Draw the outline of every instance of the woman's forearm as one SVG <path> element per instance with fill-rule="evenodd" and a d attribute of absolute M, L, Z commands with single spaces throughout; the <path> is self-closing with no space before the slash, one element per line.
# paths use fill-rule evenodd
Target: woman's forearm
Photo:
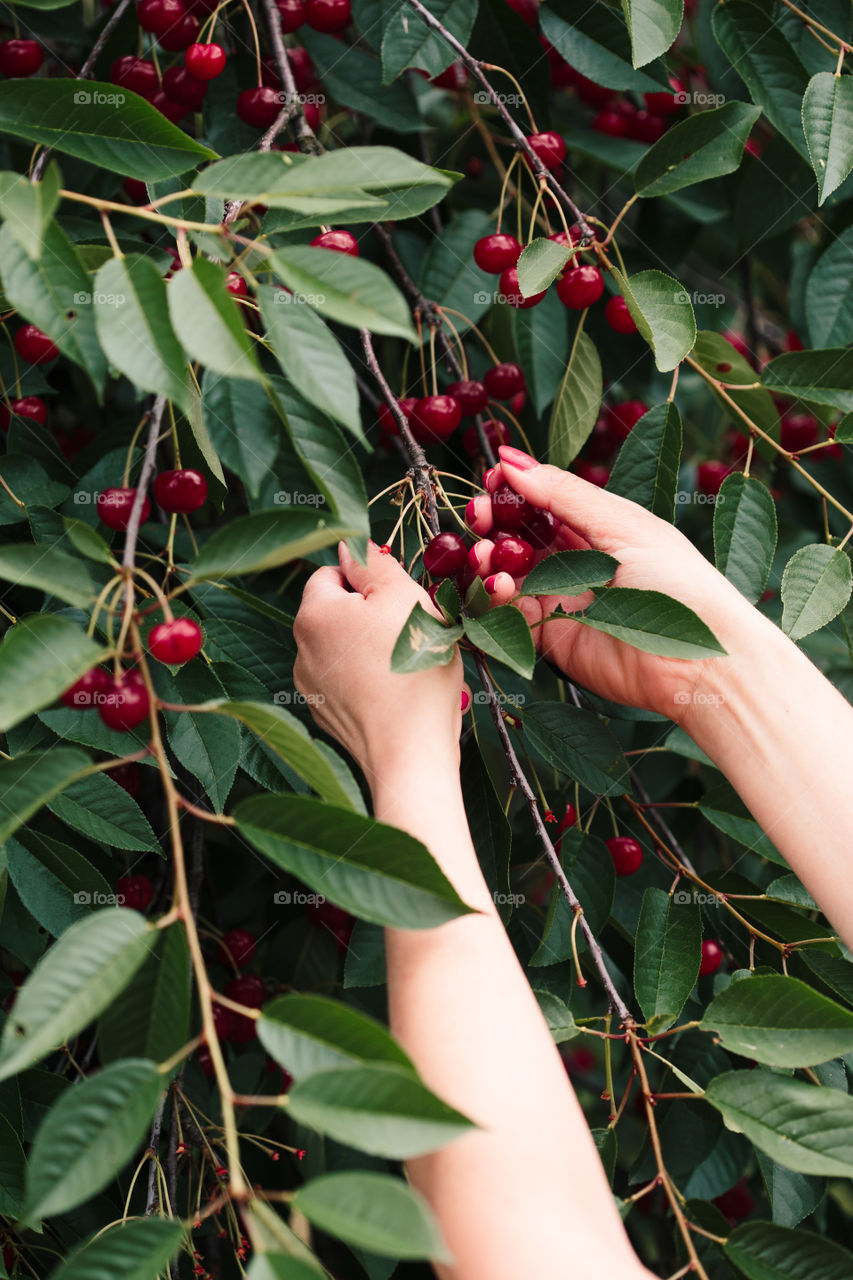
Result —
<path fill-rule="evenodd" d="M 388 980 L 392 1030 L 408 1051 L 429 1087 L 481 1127 L 437 1152 L 409 1163 L 409 1176 L 432 1204 L 456 1262 L 439 1274 L 458 1280 L 517 1280 L 521 1276 L 560 1280 L 605 1272 L 616 1280 L 636 1280 L 647 1275 L 631 1250 L 585 1120 L 536 1001 L 498 917 L 471 844 L 455 766 L 444 769 L 434 754 L 423 772 L 411 761 L 375 788 L 376 817 L 409 831 L 429 848 L 465 901 L 479 912 L 431 930 L 407 932 L 387 930 Z"/>
<path fill-rule="evenodd" d="M 847 943 L 853 947 L 853 878 L 849 875 L 853 811 L 848 752 L 853 741 L 853 708 L 802 652 L 770 622 L 755 611 L 734 654 L 709 664 L 683 726 L 732 783 L 754 816 Z"/>

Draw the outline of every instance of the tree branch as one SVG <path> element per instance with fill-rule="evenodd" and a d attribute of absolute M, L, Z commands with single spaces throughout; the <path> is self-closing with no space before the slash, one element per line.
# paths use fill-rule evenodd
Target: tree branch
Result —
<path fill-rule="evenodd" d="M 127 526 L 122 564 L 126 571 L 132 570 L 135 563 L 135 554 L 143 508 L 150 479 L 155 466 L 156 448 L 159 437 L 162 419 L 166 404 L 166 397 L 158 396 L 152 406 L 142 468 L 137 482 L 133 505 Z"/>

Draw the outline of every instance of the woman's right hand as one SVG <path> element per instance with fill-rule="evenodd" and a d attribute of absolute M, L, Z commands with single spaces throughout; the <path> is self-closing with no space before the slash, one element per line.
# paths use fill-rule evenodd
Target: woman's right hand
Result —
<path fill-rule="evenodd" d="M 729 655 L 755 656 L 754 650 L 766 628 L 772 627 L 675 527 L 627 499 L 611 494 L 567 471 L 540 463 L 515 448 L 501 447 L 499 469 L 511 487 L 530 502 L 550 512 L 564 525 L 552 549 L 592 547 L 613 556 L 620 563 L 613 585 L 663 592 L 691 608 L 710 628 Z M 702 700 L 710 663 L 730 662 L 729 657 L 701 660 L 669 659 L 645 653 L 628 644 L 571 619 L 541 621 L 560 607 L 577 610 L 592 601 L 590 592 L 584 597 L 521 597 L 514 600 L 530 623 L 538 651 L 572 680 L 609 700 L 654 711 L 677 721 L 689 721 L 691 708 Z"/>

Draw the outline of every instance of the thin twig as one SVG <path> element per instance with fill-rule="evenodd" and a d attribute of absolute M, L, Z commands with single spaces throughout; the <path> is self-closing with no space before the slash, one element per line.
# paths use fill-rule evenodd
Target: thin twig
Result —
<path fill-rule="evenodd" d="M 166 404 L 166 397 L 160 396 L 155 399 L 152 407 L 142 467 L 136 487 L 133 504 L 127 526 L 122 564 L 126 572 L 134 569 L 136 547 L 148 485 L 155 467 L 156 448 L 160 432 L 162 418 Z"/>

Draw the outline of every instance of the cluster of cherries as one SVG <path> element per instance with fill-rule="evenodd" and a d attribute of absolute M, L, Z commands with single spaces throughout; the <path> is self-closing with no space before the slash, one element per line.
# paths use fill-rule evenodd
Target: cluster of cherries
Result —
<path fill-rule="evenodd" d="M 508 403 L 512 412 L 517 414 L 523 407 L 526 397 L 525 379 L 520 366 L 513 362 L 503 362 L 495 365 L 484 374 L 482 381 L 471 379 L 459 380 L 448 386 L 446 393 L 420 397 L 403 397 L 397 402 L 400 413 L 405 417 L 415 439 L 424 444 L 440 443 L 449 439 L 464 418 L 474 418 L 486 410 L 490 400 Z M 504 422 L 490 417 L 483 424 L 488 441 L 496 452 L 500 445 L 509 443 L 508 428 Z M 380 428 L 386 437 L 400 435 L 396 417 L 388 405 L 383 403 L 378 412 Z M 481 452 L 480 440 L 476 425 L 472 424 L 463 433 L 462 446 L 472 458 Z"/>
<path fill-rule="evenodd" d="M 503 300 L 517 309 L 528 309 L 540 304 L 548 290 L 525 296 L 520 290 L 517 266 L 523 247 L 516 237 L 508 233 L 497 231 L 479 239 L 474 248 L 474 260 L 481 269 L 489 274 L 499 275 L 499 291 Z M 582 247 L 584 236 L 579 224 L 552 234 L 547 238 L 573 253 L 563 268 L 556 284 L 557 297 L 570 310 L 584 310 L 599 300 L 605 289 L 604 277 L 600 269 L 591 263 L 579 264 L 577 254 L 590 251 Z M 636 325 L 622 295 L 613 295 L 605 305 L 605 316 L 609 325 L 617 332 L 625 334 L 636 332 Z M 560 137 L 554 133 L 535 137 Z"/>

